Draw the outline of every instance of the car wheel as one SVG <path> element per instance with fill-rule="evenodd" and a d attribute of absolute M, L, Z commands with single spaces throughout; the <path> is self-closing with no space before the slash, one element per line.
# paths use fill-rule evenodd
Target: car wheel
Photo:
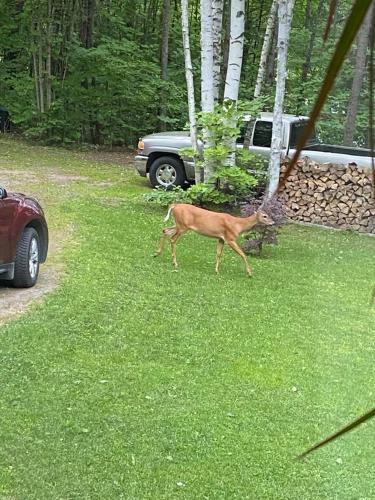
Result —
<path fill-rule="evenodd" d="M 182 162 L 176 158 L 168 156 L 164 156 L 156 159 L 152 164 L 149 170 L 149 176 L 150 182 L 153 187 L 159 187 L 168 188 L 174 186 L 183 186 L 186 181 L 186 178 Z"/>
<path fill-rule="evenodd" d="M 26 228 L 22 234 L 17 246 L 13 284 L 16 288 L 30 287 L 34 286 L 37 280 L 39 272 L 40 248 L 40 243 L 37 231 L 33 228 Z"/>

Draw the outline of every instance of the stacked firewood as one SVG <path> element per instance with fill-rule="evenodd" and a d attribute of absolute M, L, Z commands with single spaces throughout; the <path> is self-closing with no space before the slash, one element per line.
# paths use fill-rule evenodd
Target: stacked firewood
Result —
<path fill-rule="evenodd" d="M 375 201 L 372 194 L 372 170 L 359 167 L 355 164 L 350 164 L 346 166 L 327 163 L 319 164 L 305 158 L 299 161 L 287 179 L 285 185 L 280 194 L 280 199 L 284 206 L 286 214 L 291 219 L 309 223 L 313 223 L 365 232 L 375 234 Z M 281 179 L 288 165 L 283 164 L 281 168 Z"/>

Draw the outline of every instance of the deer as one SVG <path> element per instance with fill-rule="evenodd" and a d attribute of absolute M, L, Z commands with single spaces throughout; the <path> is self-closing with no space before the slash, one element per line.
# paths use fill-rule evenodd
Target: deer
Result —
<path fill-rule="evenodd" d="M 216 259 L 215 270 L 218 275 L 219 267 L 225 243 L 243 259 L 248 277 L 252 276 L 253 271 L 243 251 L 236 241 L 240 234 L 249 230 L 257 224 L 270 225 L 275 224 L 270 216 L 261 209 L 248 217 L 236 217 L 226 213 L 220 213 L 211 211 L 187 204 L 173 204 L 169 206 L 167 214 L 164 221 L 168 221 L 172 213 L 176 225 L 163 229 L 159 245 L 154 257 L 160 256 L 163 252 L 165 239 L 170 237 L 172 260 L 176 270 L 178 266 L 176 256 L 176 243 L 181 236 L 188 231 L 192 231 L 205 236 L 217 239 Z"/>

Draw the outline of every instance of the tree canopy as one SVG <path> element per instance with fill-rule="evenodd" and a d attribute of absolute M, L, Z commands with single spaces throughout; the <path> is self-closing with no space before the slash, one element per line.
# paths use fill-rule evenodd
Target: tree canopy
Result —
<path fill-rule="evenodd" d="M 0 0 L 0 105 L 9 110 L 13 126 L 28 137 L 51 143 L 64 144 L 84 142 L 113 145 L 134 145 L 140 135 L 165 128 L 174 129 L 185 126 L 188 116 L 181 22 L 180 2 L 171 0 L 169 10 L 164 0 Z M 339 3 L 328 41 L 324 44 L 323 39 L 329 3 L 318 0 L 304 0 L 295 4 L 289 50 L 284 111 L 296 114 L 308 114 L 323 78 L 324 73 L 352 2 L 343 0 Z M 241 100 L 251 100 L 254 93 L 263 41 L 272 0 L 246 0 L 244 54 L 241 78 L 240 95 Z M 343 143 L 344 128 L 356 65 L 356 44 L 354 44 L 325 107 L 318 125 L 322 140 L 332 143 Z M 190 43 L 195 79 L 196 102 L 200 103 L 200 1 L 192 0 L 189 4 Z M 367 145 L 369 82 L 365 75 L 359 100 L 354 141 L 359 146 Z M 272 111 L 275 82 L 275 32 L 271 41 L 271 55 L 266 65 L 266 81 L 261 94 L 270 96 L 268 109 Z M 224 2 L 222 31 L 223 63 L 220 93 L 223 94 L 229 30 L 229 0 Z M 169 26 L 167 56 L 165 52 L 166 20 Z M 165 60 L 169 68 L 165 74 Z"/>

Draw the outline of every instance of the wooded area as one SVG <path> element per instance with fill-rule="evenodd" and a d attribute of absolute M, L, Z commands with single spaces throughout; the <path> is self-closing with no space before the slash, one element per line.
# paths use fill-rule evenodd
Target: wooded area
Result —
<path fill-rule="evenodd" d="M 187 6 L 187 2 L 163 0 L 0 0 L 0 105 L 9 110 L 13 126 L 28 137 L 50 143 L 65 144 L 81 142 L 114 145 L 134 145 L 139 136 L 152 131 L 183 128 L 188 120 L 188 112 L 181 16 L 181 4 Z M 275 89 L 277 36 L 275 0 L 207 1 L 192 0 L 188 4 L 190 43 L 196 102 L 205 105 L 205 96 L 200 87 L 200 43 L 212 46 L 211 40 L 201 39 L 201 9 L 212 7 L 214 60 L 214 100 L 224 96 L 231 98 L 224 84 L 231 47 L 230 32 L 234 27 L 229 8 L 244 12 L 244 41 L 242 66 L 237 66 L 236 82 L 241 71 L 240 100 L 251 101 L 254 95 L 268 97 L 264 110 L 273 110 Z M 296 114 L 308 114 L 346 17 L 352 5 L 350 0 L 339 1 L 329 38 L 324 47 L 322 39 L 328 13 L 328 3 L 321 0 L 306 0 L 295 3 L 289 45 L 284 111 Z M 368 145 L 368 80 L 364 72 L 369 34 L 369 22 L 363 25 L 318 124 L 321 138 L 330 143 Z M 208 67 L 202 59 L 204 71 Z"/>

